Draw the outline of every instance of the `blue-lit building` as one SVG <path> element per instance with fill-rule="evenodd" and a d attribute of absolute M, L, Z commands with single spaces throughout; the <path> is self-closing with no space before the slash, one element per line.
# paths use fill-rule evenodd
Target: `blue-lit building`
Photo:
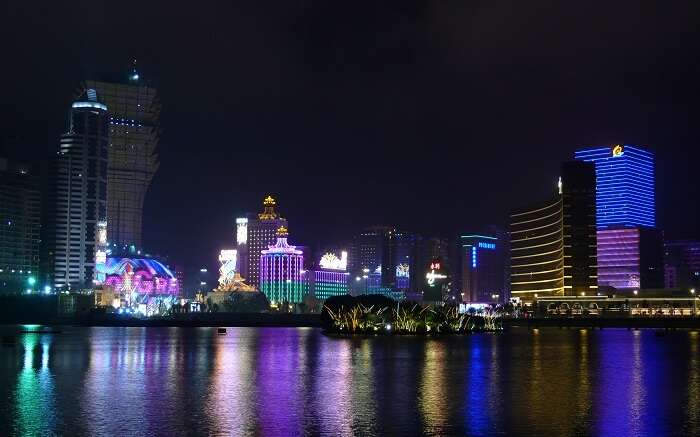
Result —
<path fill-rule="evenodd" d="M 654 154 L 638 146 L 618 144 L 609 146 L 592 147 L 575 152 L 575 159 L 595 163 L 596 177 L 597 263 L 597 281 L 600 292 L 608 292 L 612 289 L 620 291 L 630 291 L 663 287 L 663 252 L 661 232 L 656 228 L 655 197 Z"/>
<path fill-rule="evenodd" d="M 655 227 L 655 200 L 654 157 L 652 153 L 638 146 L 617 144 L 619 145 L 593 147 L 581 150 L 575 152 L 575 159 L 595 163 L 596 173 L 596 205 L 597 225 L 598 229 L 605 229 L 611 226 L 619 226 L 632 227 L 638 226 Z"/>
<path fill-rule="evenodd" d="M 460 246 L 461 290 L 461 297 L 463 302 L 495 303 L 502 302 L 507 294 L 504 275 L 506 256 L 507 252 L 503 246 L 504 242 L 494 235 L 461 235 L 459 241 Z"/>

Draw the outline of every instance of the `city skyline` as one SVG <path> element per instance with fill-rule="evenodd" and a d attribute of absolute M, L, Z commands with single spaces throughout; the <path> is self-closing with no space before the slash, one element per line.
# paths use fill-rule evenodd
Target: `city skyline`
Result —
<path fill-rule="evenodd" d="M 62 20 L 48 22 L 29 5 L 14 5 L 10 11 L 22 18 L 6 26 L 35 50 L 36 64 L 20 62 L 1 73 L 4 80 L 32 82 L 32 87 L 9 87 L 6 99 L 15 105 L 1 114 L 10 127 L 0 140 L 8 155 L 30 151 L 33 157 L 50 156 L 67 123 L 65 110 L 79 84 L 104 72 L 126 78 L 136 57 L 142 81 L 157 86 L 162 109 L 159 154 L 161 165 L 144 200 L 144 246 L 151 252 L 167 254 L 192 269 L 216 264 L 216 253 L 229 242 L 234 219 L 256 208 L 261 197 L 271 192 L 281 198 L 283 216 L 294 220 L 294 238 L 314 247 L 349 238 L 358 226 L 390 225 L 421 234 L 447 237 L 491 224 L 506 226 L 509 211 L 544 196 L 556 182 L 560 164 L 582 147 L 616 143 L 647 144 L 657 157 L 657 222 L 670 238 L 698 238 L 698 185 L 692 165 L 698 161 L 697 134 L 690 120 L 697 118 L 688 98 L 698 86 L 683 54 L 674 47 L 698 48 L 693 38 L 681 37 L 682 32 L 698 33 L 689 18 L 655 14 L 644 9 L 632 17 L 623 6 L 609 6 L 608 15 L 626 19 L 630 26 L 677 30 L 663 40 L 648 36 L 621 35 L 614 43 L 592 36 L 581 20 L 565 19 L 571 29 L 563 29 L 545 14 L 537 23 L 558 26 L 561 42 L 546 39 L 515 13 L 508 23 L 523 37 L 489 47 L 455 25 L 452 15 L 483 33 L 493 23 L 496 7 L 452 9 L 430 6 L 428 22 L 424 6 L 408 3 L 393 17 L 390 8 L 382 6 L 368 14 L 329 6 L 316 14 L 282 5 L 259 24 L 273 46 L 265 48 L 243 17 L 263 13 L 255 7 L 244 11 L 229 8 L 221 14 L 242 25 L 215 26 L 222 34 L 212 42 L 201 35 L 190 35 L 188 44 L 169 23 L 120 37 L 119 43 L 106 31 L 105 41 L 86 41 L 74 47 L 78 28 L 62 27 L 48 48 L 37 46 Z M 84 12 L 109 30 L 117 25 L 123 11 L 107 16 L 99 7 L 78 13 L 70 6 L 55 17 L 82 16 Z M 540 53 L 555 58 L 552 72 L 531 71 L 521 52 L 534 56 Z M 370 30 L 366 36 L 358 36 L 345 26 L 331 28 L 324 23 L 347 14 Z M 660 54 L 616 63 L 598 61 L 616 58 L 631 51 Z M 243 53 L 235 62 L 209 55 L 234 46 Z M 615 31 L 617 20 L 597 22 L 599 35 Z M 139 7 L 143 24 L 158 15 L 154 6 Z M 298 21 L 309 36 L 285 22 L 288 16 Z M 51 70 L 52 81 L 38 80 L 39 70 Z M 276 57 L 285 43 L 296 55 Z M 576 56 L 561 50 L 563 44 L 579 49 Z M 584 8 L 577 13 L 594 20 L 595 13 Z M 26 26 L 29 15 L 42 25 Z M 29 35 L 24 29 L 39 28 L 38 35 Z M 464 50 L 483 56 L 463 58 Z M 684 87 L 688 92 L 674 93 L 674 87 Z M 515 12 L 526 6 L 509 5 Z M 189 226 L 197 232 L 180 231 Z"/>

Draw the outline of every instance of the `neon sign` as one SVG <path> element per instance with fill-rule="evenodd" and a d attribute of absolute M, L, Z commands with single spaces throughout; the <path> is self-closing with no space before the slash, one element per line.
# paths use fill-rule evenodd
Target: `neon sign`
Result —
<path fill-rule="evenodd" d="M 106 278 L 103 284 L 114 288 L 117 291 L 125 293 L 143 295 L 158 294 L 179 295 L 180 289 L 179 281 L 167 267 L 155 259 L 141 258 L 131 258 L 107 257 L 106 263 L 97 267 Z"/>
<path fill-rule="evenodd" d="M 396 277 L 399 278 L 404 278 L 402 277 L 408 278 L 410 275 L 410 271 L 409 273 L 410 268 L 408 264 L 403 263 L 396 266 Z"/>
<path fill-rule="evenodd" d="M 430 287 L 434 287 L 438 279 L 446 279 L 447 277 L 446 275 L 436 272 L 441 269 L 441 263 L 438 261 L 432 261 L 430 267 L 430 271 L 426 275 L 427 282 Z"/>
<path fill-rule="evenodd" d="M 341 258 L 339 258 L 334 254 L 329 252 L 324 254 L 321 258 L 319 262 L 319 266 L 323 269 L 334 270 L 340 270 L 344 271 L 347 270 L 347 257 L 348 255 L 346 251 L 341 251 Z"/>
<path fill-rule="evenodd" d="M 218 258 L 221 264 L 219 271 L 220 276 L 218 280 L 219 284 L 223 286 L 232 283 L 235 276 L 236 270 L 237 250 L 225 249 L 226 250 L 221 250 Z"/>
<path fill-rule="evenodd" d="M 247 232 L 248 218 L 237 218 L 236 221 L 237 229 L 236 238 L 237 244 L 241 245 L 247 243 Z"/>

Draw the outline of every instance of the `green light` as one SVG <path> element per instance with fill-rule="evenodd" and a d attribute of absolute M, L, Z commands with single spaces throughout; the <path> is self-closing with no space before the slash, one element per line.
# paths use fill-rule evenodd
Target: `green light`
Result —
<path fill-rule="evenodd" d="M 36 280 L 33 276 L 32 276 L 31 275 L 28 279 L 28 284 L 33 286 L 34 284 L 35 286 Z"/>

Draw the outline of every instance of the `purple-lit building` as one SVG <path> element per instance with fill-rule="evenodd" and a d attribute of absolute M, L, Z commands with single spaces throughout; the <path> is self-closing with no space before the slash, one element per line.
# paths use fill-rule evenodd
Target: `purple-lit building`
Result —
<path fill-rule="evenodd" d="M 598 284 L 601 292 L 611 291 L 610 287 L 622 291 L 632 291 L 642 289 L 657 289 L 663 287 L 663 264 L 662 239 L 661 231 L 652 228 L 640 227 L 617 227 L 597 231 L 598 257 Z"/>
<path fill-rule="evenodd" d="M 664 245 L 664 256 L 665 288 L 681 288 L 696 289 L 700 293 L 700 241 L 681 240 L 679 241 L 667 241 Z"/>
<path fill-rule="evenodd" d="M 286 227 L 280 227 L 277 231 L 277 242 L 261 252 L 260 259 L 260 290 L 268 299 L 273 306 L 282 302 L 293 303 L 302 303 L 306 288 L 302 277 L 303 263 L 303 252 L 287 242 L 288 234 Z"/>

